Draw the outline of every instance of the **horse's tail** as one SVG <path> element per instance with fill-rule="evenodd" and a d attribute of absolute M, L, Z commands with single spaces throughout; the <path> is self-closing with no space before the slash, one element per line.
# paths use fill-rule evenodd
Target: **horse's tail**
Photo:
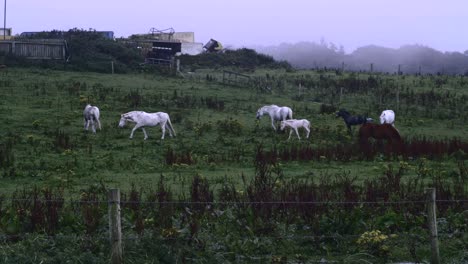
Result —
<path fill-rule="evenodd" d="M 99 118 L 96 119 L 99 129 L 102 130 L 101 123 Z"/>
<path fill-rule="evenodd" d="M 395 138 L 401 141 L 402 140 L 401 135 L 398 129 L 392 124 L 392 127 L 394 132 Z"/>
<path fill-rule="evenodd" d="M 175 138 L 176 134 L 176 133 L 174 129 L 173 128 L 170 118 L 168 116 L 167 123 L 167 124 L 169 128 L 172 132 Z"/>
<path fill-rule="evenodd" d="M 400 133 L 398 129 L 397 129 L 393 126 L 389 126 L 392 130 L 393 135 L 390 141 L 392 145 L 393 151 L 394 151 L 399 154 L 405 149 L 405 145 Z"/>
<path fill-rule="evenodd" d="M 93 115 L 95 120 L 97 123 L 100 130 L 101 130 L 100 114 L 100 112 L 98 108 L 96 106 L 94 110 L 96 111 L 93 111 Z"/>
<path fill-rule="evenodd" d="M 288 112 L 287 116 L 288 118 L 289 119 L 293 119 L 293 113 L 291 109 L 289 107 Z"/>

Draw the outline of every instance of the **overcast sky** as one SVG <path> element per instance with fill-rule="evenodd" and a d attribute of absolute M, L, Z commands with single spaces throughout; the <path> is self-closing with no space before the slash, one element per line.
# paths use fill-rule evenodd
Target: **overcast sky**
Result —
<path fill-rule="evenodd" d="M 346 52 L 350 53 L 358 47 L 371 44 L 394 48 L 407 44 L 420 44 L 444 51 L 468 51 L 468 0 L 294 0 L 162 0 L 78 0 L 74 1 L 62 0 L 0 0 L 2 5 L 7 2 L 6 28 L 13 28 L 13 34 L 29 31 L 67 30 L 73 28 L 87 29 L 91 28 L 100 31 L 114 31 L 116 37 L 126 37 L 132 34 L 149 32 L 150 28 L 164 29 L 171 28 L 178 32 L 195 31 L 195 41 L 205 43 L 211 38 L 218 40 L 225 46 L 231 45 L 235 47 L 258 45 L 274 45 L 304 41 L 320 42 L 321 39 L 344 46 Z"/>

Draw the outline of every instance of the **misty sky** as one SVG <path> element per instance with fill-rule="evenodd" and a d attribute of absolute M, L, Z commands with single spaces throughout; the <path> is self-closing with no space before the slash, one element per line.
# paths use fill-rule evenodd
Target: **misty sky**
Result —
<path fill-rule="evenodd" d="M 190 31 L 195 32 L 195 41 L 205 43 L 211 38 L 218 40 L 225 46 L 231 45 L 237 47 L 259 45 L 267 46 L 304 41 L 320 42 L 321 39 L 344 46 L 346 52 L 350 53 L 358 47 L 371 44 L 394 48 L 407 44 L 420 44 L 444 51 L 456 51 L 463 52 L 468 49 L 468 0 L 462 0 L 283 0 L 181 0 L 177 1 L 137 0 L 126 1 L 120 0 L 81 0 L 77 1 L 57 0 L 0 0 L 1 6 L 7 1 L 7 28 L 13 28 L 13 34 L 29 31 L 67 30 L 71 28 L 87 29 L 91 28 L 100 31 L 114 31 L 116 37 L 125 37 L 137 33 L 147 33 L 150 28 L 164 29 L 173 27 L 178 32 Z M 3 12 L 1 12 L 1 27 L 3 27 Z"/>

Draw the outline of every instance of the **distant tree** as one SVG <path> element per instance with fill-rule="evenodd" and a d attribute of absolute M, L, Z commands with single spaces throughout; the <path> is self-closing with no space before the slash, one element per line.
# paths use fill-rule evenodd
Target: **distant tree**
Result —
<path fill-rule="evenodd" d="M 259 51 L 270 55 L 277 59 L 286 60 L 293 66 L 297 68 L 340 68 L 343 62 L 347 65 L 347 69 L 357 71 L 368 71 L 370 63 L 373 63 L 373 70 L 383 72 L 397 72 L 399 65 L 404 73 L 419 73 L 420 66 L 423 73 L 433 73 L 442 72 L 448 74 L 464 74 L 468 69 L 468 50 L 463 53 L 456 52 L 444 53 L 428 47 L 420 45 L 409 45 L 403 46 L 398 49 L 387 48 L 374 45 L 365 46 L 357 49 L 351 54 L 345 54 L 343 45 L 337 49 L 335 44 L 326 42 L 322 37 L 319 44 L 312 42 L 301 42 L 293 44 L 282 44 L 277 47 L 259 48 Z"/>

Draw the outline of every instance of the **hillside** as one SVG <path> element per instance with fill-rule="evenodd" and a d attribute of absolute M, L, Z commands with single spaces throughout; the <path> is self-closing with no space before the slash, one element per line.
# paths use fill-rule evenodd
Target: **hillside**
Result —
<path fill-rule="evenodd" d="M 427 186 L 436 189 L 438 204 L 440 251 L 445 261 L 461 263 L 467 258 L 462 249 L 467 230 L 464 201 L 468 198 L 467 141 L 467 77 L 370 74 L 333 71 L 288 71 L 284 69 L 252 68 L 245 83 L 222 83 L 223 69 L 196 69 L 184 78 L 156 72 L 123 74 L 63 71 L 32 68 L 7 68 L 1 70 L 0 88 L 0 177 L 0 259 L 5 263 L 33 263 L 43 259 L 50 263 L 108 263 L 110 258 L 109 229 L 115 206 L 120 205 L 123 257 L 127 263 L 179 263 L 188 262 L 211 263 L 231 263 L 263 259 L 269 263 L 348 262 L 352 259 L 361 262 L 362 256 L 376 263 L 401 262 L 428 262 L 431 254 L 426 216 Z M 348 131 L 342 119 L 336 117 L 336 111 L 344 107 L 354 115 L 366 115 L 377 121 L 382 110 L 393 109 L 396 114 L 395 125 L 402 140 L 394 143 L 359 139 L 359 125 Z M 308 119 L 311 123 L 310 137 L 306 138 L 300 128 L 300 140 L 294 135 L 288 141 L 288 131 L 274 131 L 269 116 L 258 113 L 260 107 L 271 104 L 290 106 L 296 119 Z M 168 113 L 177 136 L 161 138 L 161 126 L 146 127 L 147 141 L 141 129 L 136 130 L 133 139 L 129 138 L 134 123 L 118 128 L 121 115 L 134 110 Z M 88 103 L 100 107 L 102 128 L 94 134 L 83 129 L 83 108 Z M 107 198 L 111 190 L 120 189 L 120 202 Z"/>
<path fill-rule="evenodd" d="M 406 45 L 396 49 L 389 48 L 372 45 L 361 47 L 349 54 L 345 54 L 342 48 L 338 48 L 332 43 L 323 43 L 319 44 L 312 42 L 303 42 L 294 44 L 283 44 L 273 47 L 254 47 L 258 51 L 273 56 L 275 59 L 288 61 L 292 66 L 305 69 L 324 68 L 322 67 L 341 69 L 344 63 L 345 70 L 356 71 L 369 71 L 372 62 L 374 71 L 393 73 L 397 72 L 399 64 L 402 72 L 410 74 L 418 73 L 427 74 L 468 74 L 468 57 L 467 53 L 451 52 L 444 53 L 428 47 L 419 45 Z"/>

